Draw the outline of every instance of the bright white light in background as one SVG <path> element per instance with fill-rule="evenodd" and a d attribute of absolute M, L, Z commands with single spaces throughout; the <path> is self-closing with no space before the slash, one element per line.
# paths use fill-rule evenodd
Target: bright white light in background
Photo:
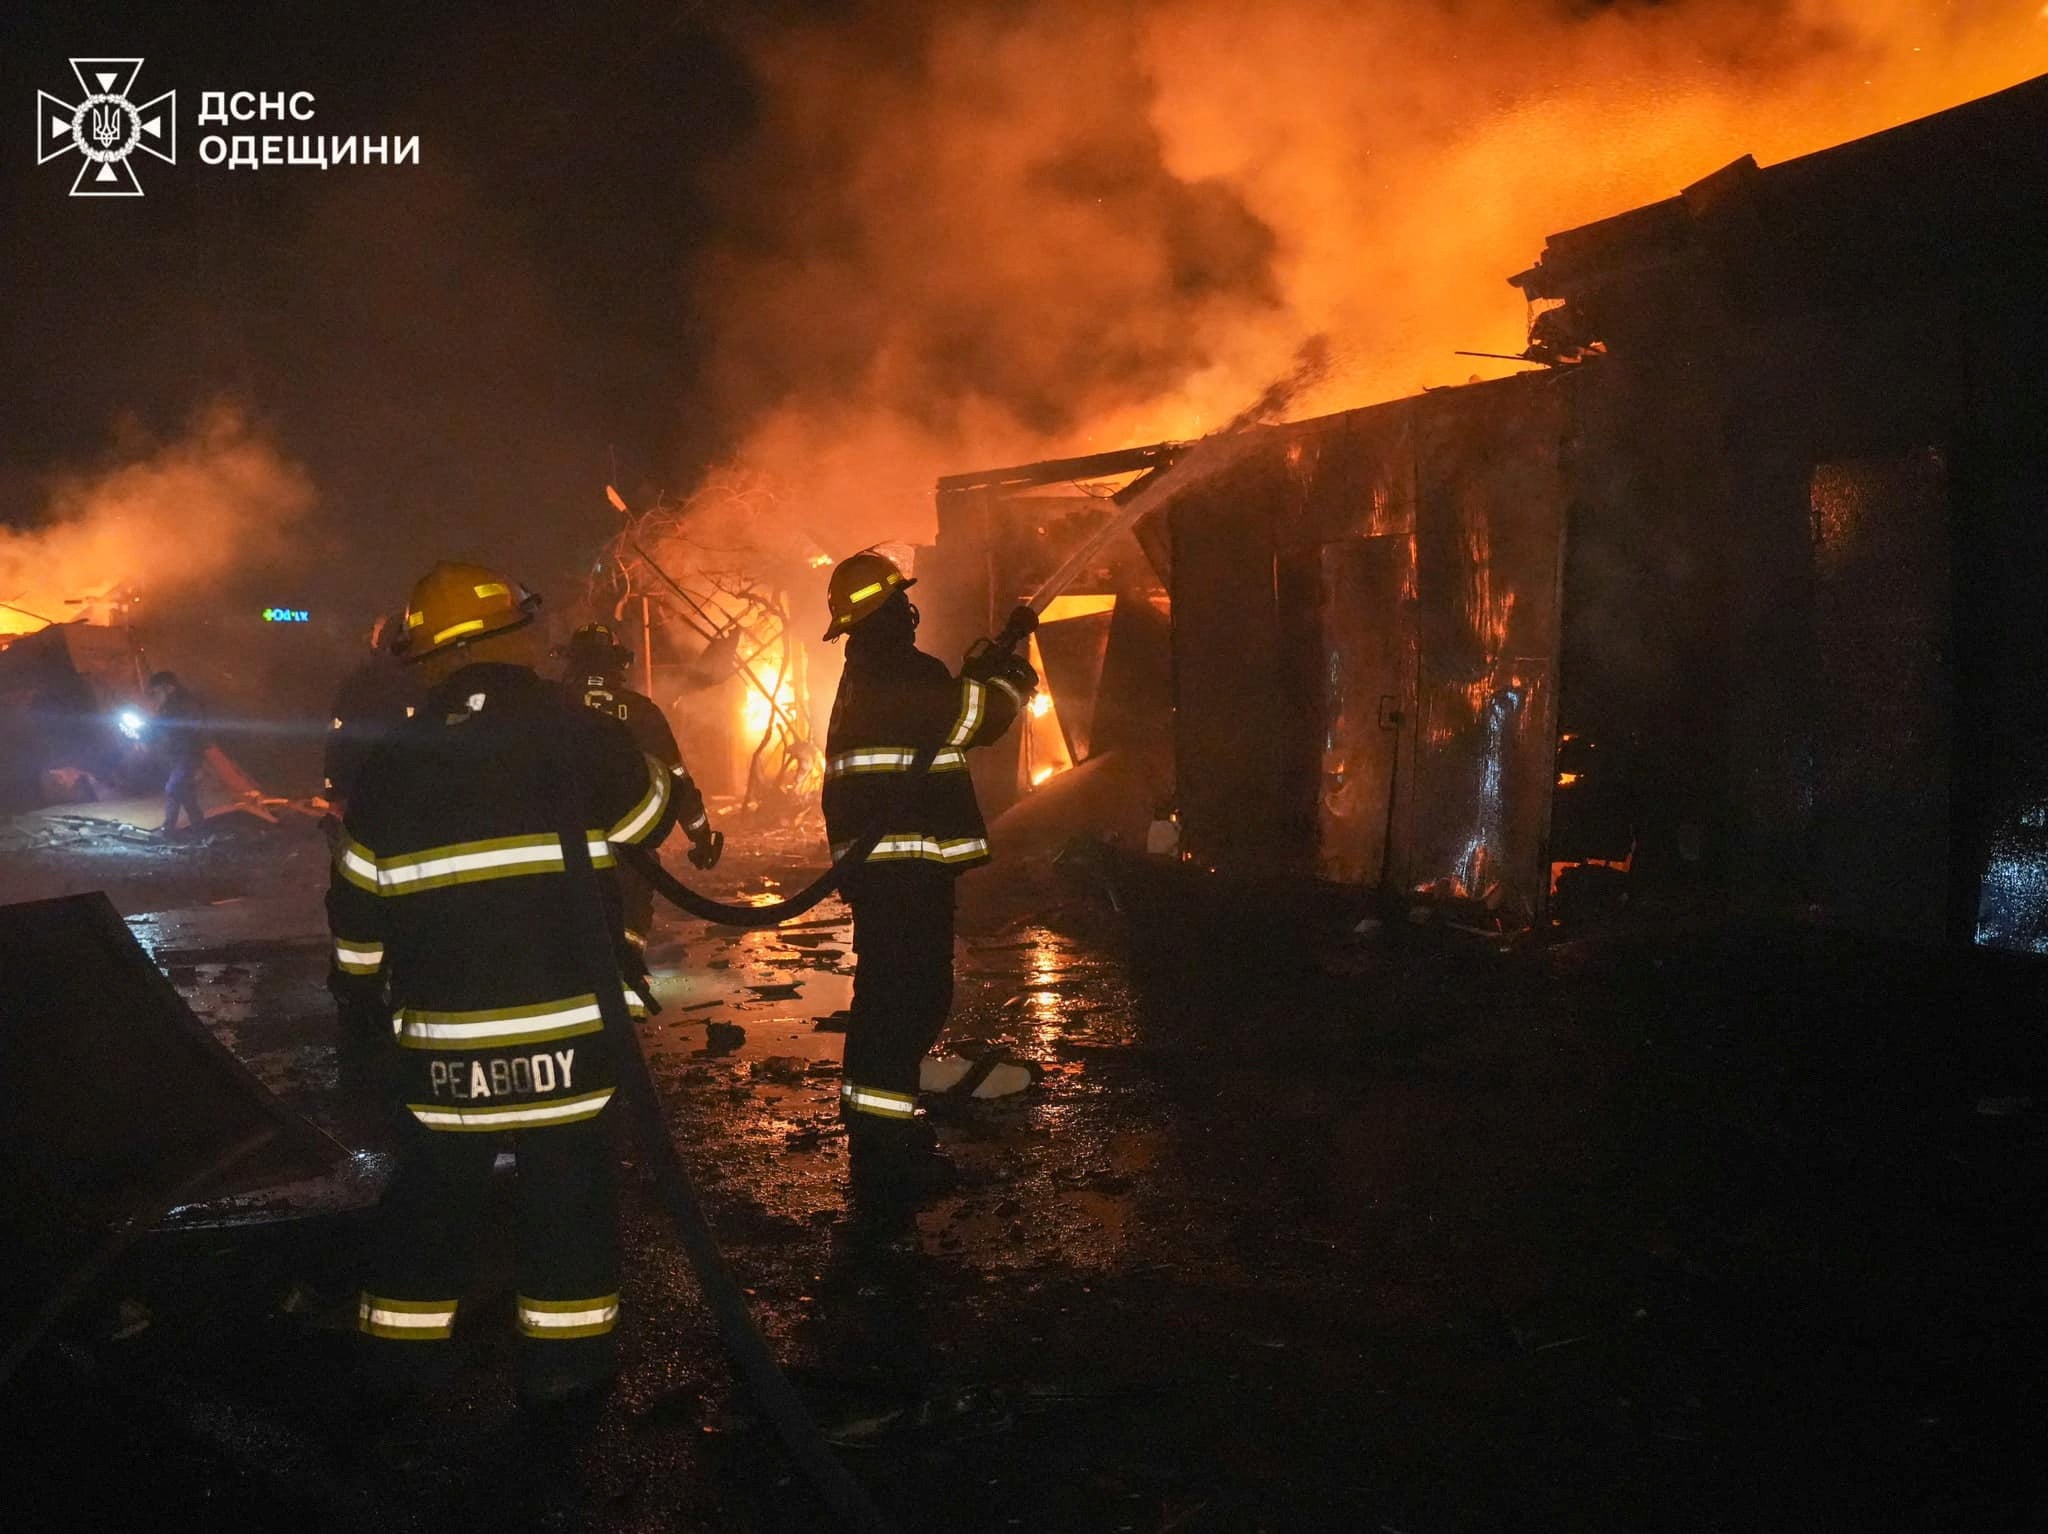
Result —
<path fill-rule="evenodd" d="M 1048 766 L 1037 769 L 1031 776 L 1031 783 L 1035 787 L 1043 783 L 1055 775 L 1056 768 Z"/>
<path fill-rule="evenodd" d="M 118 716 L 118 726 L 122 734 L 130 740 L 140 740 L 146 724 L 144 716 L 135 709 L 124 709 Z"/>
<path fill-rule="evenodd" d="M 1040 689 L 1033 697 L 1030 706 L 1030 712 L 1035 717 L 1043 718 L 1051 711 L 1052 701 L 1049 692 Z"/>

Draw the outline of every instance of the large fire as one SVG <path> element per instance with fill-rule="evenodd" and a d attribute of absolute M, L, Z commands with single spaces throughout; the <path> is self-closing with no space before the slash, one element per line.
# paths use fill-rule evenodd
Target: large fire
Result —
<path fill-rule="evenodd" d="M 713 323 L 718 399 L 742 463 L 802 469 L 806 515 L 848 549 L 879 537 L 929 538 L 932 478 L 960 467 L 1192 437 L 1226 422 L 1311 333 L 1334 338 L 1337 367 L 1294 412 L 1303 416 L 1516 368 L 1452 355 L 1455 349 L 1519 352 L 1529 315 L 1503 277 L 1534 258 L 1548 233 L 1669 196 L 1746 152 L 1770 165 L 2048 72 L 2048 16 L 2031 1 L 1809 0 L 1591 4 L 1469 0 L 1454 6 L 1319 0 L 1151 0 L 1115 7 L 1042 0 L 1021 5 L 904 8 L 892 26 L 863 6 L 842 19 L 751 29 L 744 39 L 764 85 L 761 121 L 740 171 L 723 164 L 712 197 L 743 196 L 697 274 L 695 304 Z"/>
<path fill-rule="evenodd" d="M 788 485 L 771 475 L 734 473 L 713 476 L 681 503 L 662 501 L 637 513 L 609 486 L 608 493 L 625 520 L 611 547 L 607 583 L 591 594 L 620 614 L 637 610 L 648 630 L 647 649 L 687 658 L 681 670 L 653 668 L 652 694 L 668 708 L 702 695 L 726 700 L 727 722 L 712 721 L 728 740 L 731 785 L 743 804 L 787 806 L 817 786 L 821 769 L 809 672 L 811 656 L 798 618 L 831 557 L 788 516 Z"/>
<path fill-rule="evenodd" d="M 234 407 L 217 405 L 204 412 L 184 436 L 164 444 L 147 444 L 99 472 L 62 474 L 52 480 L 41 525 L 27 531 L 0 530 L 0 636 L 35 631 L 52 622 L 119 623 L 134 614 L 137 603 L 160 602 L 207 588 L 229 572 L 289 561 L 293 534 L 315 500 L 307 475 Z"/>

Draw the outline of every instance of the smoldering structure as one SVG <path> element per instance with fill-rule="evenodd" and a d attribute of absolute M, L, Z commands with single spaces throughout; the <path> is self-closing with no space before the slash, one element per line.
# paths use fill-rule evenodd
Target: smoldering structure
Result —
<path fill-rule="evenodd" d="M 1069 758 L 1084 763 L 1119 737 L 1162 744 L 1185 859 L 1225 875 L 1311 879 L 1444 903 L 1497 925 L 1539 921 L 1578 904 L 1677 897 L 1918 939 L 2048 949 L 2048 731 L 2028 701 L 2048 637 L 2038 592 L 2048 437 L 2036 408 L 2048 365 L 2048 312 L 2036 278 L 2048 246 L 2048 79 L 1766 170 L 1746 156 L 1669 199 L 1550 237 L 1539 261 L 1510 280 L 1532 301 L 1531 373 L 1271 428 L 1223 474 L 1183 495 L 1098 573 L 1109 616 L 1063 665 L 1053 624 L 1040 639 Z M 1180 450 L 1165 445 L 942 480 L 936 561 L 974 592 L 946 626 L 972 632 L 1050 566 L 1094 503 L 1044 488 L 1068 480 L 1120 495 Z M 1009 766 L 996 794 L 1028 792 L 1035 770 Z M 1164 673 L 1151 695 L 1129 677 Z"/>

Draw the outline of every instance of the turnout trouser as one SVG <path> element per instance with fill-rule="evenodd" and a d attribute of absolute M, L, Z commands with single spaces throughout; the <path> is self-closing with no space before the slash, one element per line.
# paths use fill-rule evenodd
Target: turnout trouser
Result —
<path fill-rule="evenodd" d="M 197 758 L 176 760 L 171 766 L 165 785 L 164 818 L 162 828 L 166 833 L 176 830 L 180 810 L 195 830 L 204 824 L 205 813 L 199 797 L 197 780 L 203 762 Z"/>
<path fill-rule="evenodd" d="M 921 1062 L 945 1025 L 952 1001 L 955 904 L 954 872 L 940 865 L 919 860 L 869 865 L 861 870 L 850 894 L 856 967 L 851 1014 L 847 1027 L 842 1078 L 842 1111 L 857 1134 L 908 1124 L 915 1107 Z"/>
<path fill-rule="evenodd" d="M 516 1157 L 516 1320 L 524 1339 L 521 1372 L 529 1377 L 606 1378 L 615 1368 L 613 1331 L 619 1308 L 616 1160 L 609 1126 L 602 1117 L 523 1131 L 512 1136 Z M 447 1339 L 471 1279 L 487 1203 L 492 1164 L 506 1137 L 497 1134 L 436 1131 L 415 1124 L 408 1133 L 395 1174 L 379 1207 L 376 1252 L 359 1304 L 359 1330 L 392 1346 L 387 1360 L 400 1369 L 413 1360 L 396 1357 Z"/>

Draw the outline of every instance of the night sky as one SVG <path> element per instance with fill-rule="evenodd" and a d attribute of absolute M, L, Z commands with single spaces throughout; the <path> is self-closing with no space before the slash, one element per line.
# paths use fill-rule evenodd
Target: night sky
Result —
<path fill-rule="evenodd" d="M 720 448 L 720 427 L 692 403 L 704 318 L 690 310 L 685 274 L 723 158 L 746 136 L 755 93 L 740 55 L 712 29 L 705 6 L 637 0 L 570 6 L 283 3 L 9 7 L 0 60 L 0 98 L 13 129 L 0 135 L 0 186 L 10 231 L 0 262 L 0 515 L 18 527 L 36 515 L 52 468 L 90 466 L 135 432 L 174 435 L 210 397 L 242 400 L 312 476 L 322 500 L 297 588 L 311 602 L 375 602 L 437 556 L 493 557 L 544 582 L 560 580 L 613 524 L 601 494 L 616 450 L 620 482 L 640 494 L 679 487 Z M 76 98 L 69 57 L 143 56 L 137 98 L 178 90 L 178 165 L 134 156 L 147 195 L 114 201 L 69 198 L 75 155 L 38 167 L 29 122 L 36 90 Z M 419 135 L 421 166 L 232 171 L 199 163 L 202 131 Z M 311 90 L 318 113 L 311 123 L 200 128 L 201 90 Z"/>

